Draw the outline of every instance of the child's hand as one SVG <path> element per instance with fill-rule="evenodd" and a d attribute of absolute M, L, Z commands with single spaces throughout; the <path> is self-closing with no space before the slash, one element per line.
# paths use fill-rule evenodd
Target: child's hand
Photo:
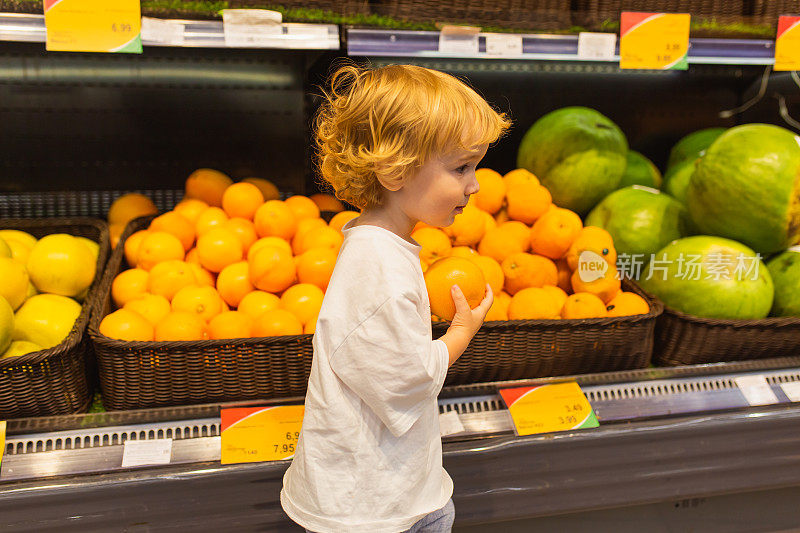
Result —
<path fill-rule="evenodd" d="M 485 297 L 476 308 L 470 309 L 469 305 L 461 290 L 457 285 L 453 285 L 451 291 L 456 311 L 453 319 L 446 333 L 440 338 L 448 347 L 449 355 L 449 364 L 453 364 L 464 351 L 472 338 L 481 326 L 487 313 L 493 302 L 493 294 L 491 288 L 487 283 Z"/>

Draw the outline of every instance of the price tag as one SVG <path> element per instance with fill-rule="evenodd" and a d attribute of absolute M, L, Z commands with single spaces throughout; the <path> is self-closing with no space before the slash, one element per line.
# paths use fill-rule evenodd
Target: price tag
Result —
<path fill-rule="evenodd" d="M 141 32 L 142 40 L 148 43 L 169 45 L 176 46 L 182 46 L 184 43 L 184 38 L 185 24 L 179 21 L 165 20 L 147 17 L 142 17 Z"/>
<path fill-rule="evenodd" d="M 620 68 L 631 69 L 686 70 L 688 66 L 687 59 L 689 44 L 690 14 L 649 13 L 623 12 L 621 16 Z"/>
<path fill-rule="evenodd" d="M 440 30 L 439 43 L 439 52 L 460 56 L 474 56 L 478 54 L 479 46 L 479 40 L 478 36 L 480 28 L 476 27 L 458 26 L 445 26 Z"/>
<path fill-rule="evenodd" d="M 225 464 L 282 460 L 289 459 L 294 455 L 302 424 L 304 405 L 288 406 L 222 409 L 221 414 L 221 463 Z"/>
<path fill-rule="evenodd" d="M 0 421 L 0 465 L 2 465 L 2 459 L 5 449 L 6 421 Z"/>
<path fill-rule="evenodd" d="M 747 401 L 749 405 L 753 406 L 764 405 L 768 405 L 778 403 L 778 399 L 767 382 L 765 377 L 761 375 L 751 375 L 747 376 L 740 376 L 733 379 L 735 383 Z"/>
<path fill-rule="evenodd" d="M 440 436 L 444 437 L 445 436 L 464 432 L 465 429 L 457 412 L 453 410 L 443 413 L 439 413 Z"/>
<path fill-rule="evenodd" d="M 787 71 L 800 70 L 800 16 L 779 16 L 777 35 L 775 46 L 775 58 L 774 71 Z"/>
<path fill-rule="evenodd" d="M 598 427 L 599 423 L 588 401 L 577 383 L 569 382 L 555 384 L 500 390 L 501 395 L 509 410 L 518 435 L 525 435 L 558 431 Z"/>
<path fill-rule="evenodd" d="M 794 381 L 780 384 L 783 391 L 791 402 L 800 402 L 800 381 Z"/>
<path fill-rule="evenodd" d="M 485 38 L 486 46 L 486 54 L 491 56 L 504 57 L 515 57 L 523 55 L 523 41 L 521 35 L 486 34 Z"/>
<path fill-rule="evenodd" d="M 140 0 L 44 0 L 44 10 L 46 30 L 46 50 L 51 51 L 112 52 L 142 53 Z"/>
<path fill-rule="evenodd" d="M 226 47 L 249 48 L 270 47 L 276 45 L 282 34 L 282 15 L 278 12 L 261 9 L 224 9 L 223 14 L 223 30 Z"/>
<path fill-rule="evenodd" d="M 169 464 L 171 460 L 172 444 L 172 439 L 158 439 L 154 440 L 127 440 L 124 444 L 122 463 L 122 468 L 141 466 Z"/>
<path fill-rule="evenodd" d="M 615 56 L 617 39 L 616 34 L 606 33 L 580 32 L 578 39 L 578 49 L 577 53 L 578 59 L 587 60 L 613 60 Z"/>

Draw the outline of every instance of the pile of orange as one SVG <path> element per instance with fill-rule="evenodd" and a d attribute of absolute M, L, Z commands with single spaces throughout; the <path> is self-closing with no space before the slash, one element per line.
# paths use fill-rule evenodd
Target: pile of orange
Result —
<path fill-rule="evenodd" d="M 275 186 L 266 180 L 251 178 L 235 183 L 221 172 L 201 168 L 187 179 L 185 197 L 174 209 L 155 218 L 148 228 L 131 234 L 124 242 L 124 253 L 129 269 L 120 272 L 112 282 L 111 297 L 117 309 L 103 318 L 99 331 L 108 337 L 128 341 L 182 341 L 303 334 L 314 332 L 318 313 L 343 239 L 340 228 L 359 213 L 344 210 L 340 202 L 330 195 L 292 196 L 282 201 Z M 117 222 L 155 211 L 137 196 L 128 202 L 122 199 L 111 206 Z M 320 209 L 339 212 L 327 223 L 320 216 Z"/>
<path fill-rule="evenodd" d="M 471 294 L 470 306 L 474 308 L 481 300 L 474 295 L 483 293 L 486 282 L 491 286 L 495 299 L 485 320 L 554 319 L 580 319 L 645 314 L 649 312 L 649 303 L 636 294 L 622 291 L 616 268 L 616 253 L 611 235 L 599 227 L 584 227 L 577 213 L 553 205 L 550 193 L 533 174 L 524 169 L 516 169 L 503 176 L 491 169 L 483 168 L 475 171 L 480 188 L 451 226 L 440 229 L 419 223 L 411 235 L 422 247 L 420 255 L 432 308 L 435 320 L 452 318 L 452 302 L 449 287 L 456 282 L 465 294 Z M 447 262 L 453 256 L 474 262 L 480 272 L 467 275 L 463 263 Z"/>

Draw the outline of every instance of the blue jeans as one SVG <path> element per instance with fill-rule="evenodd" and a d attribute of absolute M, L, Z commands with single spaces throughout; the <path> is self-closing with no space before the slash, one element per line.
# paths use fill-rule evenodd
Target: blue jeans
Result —
<path fill-rule="evenodd" d="M 444 507 L 427 515 L 414 524 L 410 529 L 402 533 L 450 533 L 454 522 L 455 512 L 453 501 L 450 498 Z M 307 533 L 314 533 L 309 530 L 306 530 Z"/>

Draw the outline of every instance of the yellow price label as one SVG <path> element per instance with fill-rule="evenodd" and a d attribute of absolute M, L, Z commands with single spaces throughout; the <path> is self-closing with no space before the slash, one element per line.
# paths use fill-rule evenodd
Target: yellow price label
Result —
<path fill-rule="evenodd" d="M 599 423 L 589 403 L 578 384 L 574 382 L 499 390 L 501 395 L 509 410 L 518 435 L 525 435 L 597 427 Z"/>
<path fill-rule="evenodd" d="M 44 0 L 44 8 L 46 31 L 46 50 L 51 51 L 112 52 L 142 53 L 141 36 L 141 13 L 139 0 Z"/>
<path fill-rule="evenodd" d="M 800 16 L 780 16 L 779 18 L 775 49 L 775 58 L 774 71 L 787 71 L 800 70 Z"/>
<path fill-rule="evenodd" d="M 629 69 L 686 70 L 688 66 L 687 58 L 689 46 L 690 14 L 623 12 L 621 16 L 620 68 Z"/>
<path fill-rule="evenodd" d="M 2 464 L 2 459 L 5 449 L 6 421 L 0 421 L 0 467 Z"/>
<path fill-rule="evenodd" d="M 304 412 L 304 406 L 300 405 L 287 406 L 221 409 L 221 464 L 227 464 L 284 460 L 293 457 L 300 434 Z"/>

